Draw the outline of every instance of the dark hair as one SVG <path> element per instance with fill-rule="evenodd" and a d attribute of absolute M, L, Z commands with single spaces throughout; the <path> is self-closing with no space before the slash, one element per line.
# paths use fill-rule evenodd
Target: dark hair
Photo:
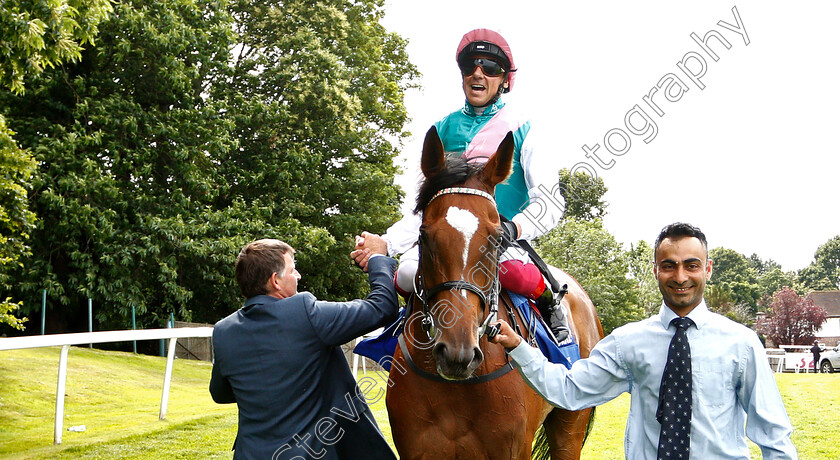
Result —
<path fill-rule="evenodd" d="M 655 242 L 653 250 L 655 256 L 657 250 L 662 241 L 667 238 L 680 237 L 694 237 L 699 239 L 703 247 L 706 251 L 706 256 L 708 259 L 708 248 L 706 236 L 699 228 L 687 223 L 678 222 L 666 226 L 662 229 Z"/>
<path fill-rule="evenodd" d="M 242 294 L 247 298 L 267 294 L 267 282 L 273 273 L 277 273 L 282 277 L 285 272 L 285 263 L 284 254 L 289 254 L 294 257 L 295 250 L 287 243 L 274 239 L 263 239 L 252 242 L 243 247 L 236 259 L 235 266 L 235 277 Z"/>
<path fill-rule="evenodd" d="M 446 188 L 462 184 L 472 177 L 483 171 L 483 165 L 471 163 L 462 156 L 456 156 L 450 153 L 446 157 L 446 161 L 442 169 L 431 177 L 424 180 L 419 187 L 414 212 L 418 213 L 423 211 L 437 192 Z"/>

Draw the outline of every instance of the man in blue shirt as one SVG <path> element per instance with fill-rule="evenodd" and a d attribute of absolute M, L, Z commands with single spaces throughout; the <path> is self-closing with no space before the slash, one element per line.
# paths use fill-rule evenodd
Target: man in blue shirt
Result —
<path fill-rule="evenodd" d="M 664 299 L 659 313 L 645 320 L 620 327 L 596 345 L 588 358 L 575 362 L 571 369 L 548 362 L 539 351 L 529 346 L 502 321 L 501 332 L 493 341 L 506 347 L 520 372 L 533 388 L 554 405 L 570 410 L 577 410 L 603 404 L 626 392 L 631 393 L 631 404 L 625 435 L 625 457 L 633 459 L 667 458 L 659 452 L 664 439 L 660 439 L 660 390 L 676 328 L 671 322 L 681 317 L 691 319 L 684 333 L 688 340 L 690 381 L 685 385 L 690 425 L 682 428 L 690 441 L 685 453 L 692 459 L 750 459 L 746 436 L 759 446 L 765 459 L 796 459 L 797 453 L 790 438 L 792 428 L 761 343 L 752 330 L 708 310 L 703 297 L 705 285 L 712 275 L 712 265 L 705 236 L 698 228 L 678 222 L 664 228 L 654 244 L 654 273 Z"/>

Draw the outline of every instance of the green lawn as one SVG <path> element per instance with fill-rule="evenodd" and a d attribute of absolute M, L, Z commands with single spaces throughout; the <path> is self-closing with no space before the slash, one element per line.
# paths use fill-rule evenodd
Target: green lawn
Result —
<path fill-rule="evenodd" d="M 86 432 L 63 432 L 63 445 L 53 446 L 53 422 L 59 348 L 0 351 L 0 458 L 29 459 L 179 459 L 232 458 L 230 450 L 236 431 L 236 405 L 218 405 L 212 402 L 207 390 L 211 366 L 204 362 L 176 360 L 166 421 L 159 421 L 158 417 L 165 358 L 101 351 L 73 347 L 69 354 L 64 429 L 76 425 L 86 425 Z M 793 438 L 802 460 L 840 459 L 840 375 L 777 374 L 777 379 L 795 429 Z M 624 395 L 598 409 L 595 426 L 583 453 L 583 459 L 623 459 L 623 436 L 630 396 Z M 386 437 L 391 438 L 383 397 L 372 406 Z M 753 446 L 753 458 L 761 458 L 757 448 Z"/>

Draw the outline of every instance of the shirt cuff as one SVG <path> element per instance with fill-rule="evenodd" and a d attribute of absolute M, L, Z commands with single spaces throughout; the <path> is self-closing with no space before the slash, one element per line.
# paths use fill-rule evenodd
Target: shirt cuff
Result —
<path fill-rule="evenodd" d="M 378 257 L 385 257 L 385 255 L 378 253 L 374 253 L 369 256 L 369 259 L 372 259 Z"/>
<path fill-rule="evenodd" d="M 516 364 L 521 367 L 528 364 L 533 359 L 532 352 L 532 347 L 522 338 L 518 346 L 508 352 L 509 356 L 513 359 Z"/>

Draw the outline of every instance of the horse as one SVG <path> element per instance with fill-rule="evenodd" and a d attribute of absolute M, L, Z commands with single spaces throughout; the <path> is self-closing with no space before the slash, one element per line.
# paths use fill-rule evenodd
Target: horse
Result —
<path fill-rule="evenodd" d="M 483 167 L 449 160 L 434 127 L 426 135 L 420 167 L 425 178 L 419 189 L 417 211 L 423 213 L 419 239 L 420 261 L 415 281 L 416 293 L 409 302 L 402 334 L 391 364 L 386 402 L 394 442 L 401 459 L 578 459 L 591 421 L 592 409 L 573 412 L 553 407 L 529 387 L 513 366 L 503 347 L 489 342 L 484 334 L 497 317 L 506 320 L 528 340 L 532 337 L 528 326 L 511 305 L 508 297 L 500 294 L 498 275 L 501 237 L 500 218 L 493 196 L 495 186 L 507 178 L 511 171 L 514 146 L 513 135 L 509 133 Z M 552 268 L 555 278 L 569 290 L 561 301 L 583 358 L 604 335 L 594 306 L 582 287 L 568 274 Z M 497 308 L 501 296 L 503 308 Z"/>

